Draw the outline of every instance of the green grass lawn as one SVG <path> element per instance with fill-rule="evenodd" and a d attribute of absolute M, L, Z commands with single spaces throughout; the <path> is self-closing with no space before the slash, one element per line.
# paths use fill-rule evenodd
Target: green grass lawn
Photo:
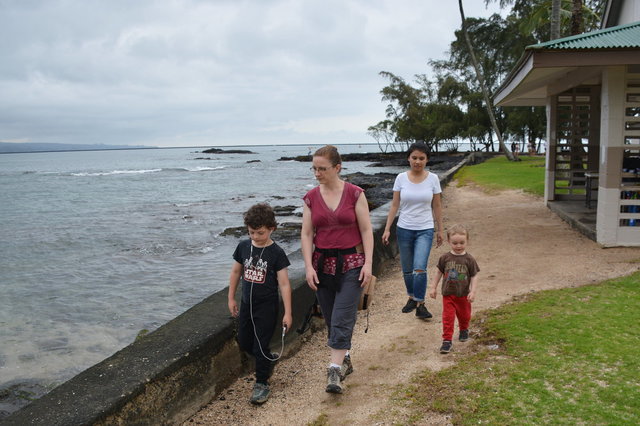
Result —
<path fill-rule="evenodd" d="M 455 176 L 461 186 L 471 182 L 492 189 L 522 189 L 526 192 L 541 196 L 544 196 L 544 184 L 545 158 L 541 156 L 520 156 L 521 161 L 513 162 L 508 160 L 503 156 L 497 156 L 477 165 L 467 166 L 463 167 Z"/>
<path fill-rule="evenodd" d="M 409 423 L 418 422 L 426 410 L 450 414 L 454 424 L 617 424 L 640 424 L 640 272 L 629 276 L 583 287 L 539 292 L 518 301 L 488 312 L 473 320 L 471 330 L 482 330 L 472 341 L 472 354 L 457 360 L 456 366 L 437 372 L 425 371 L 410 384 L 399 389 L 395 400 L 410 410 Z"/>

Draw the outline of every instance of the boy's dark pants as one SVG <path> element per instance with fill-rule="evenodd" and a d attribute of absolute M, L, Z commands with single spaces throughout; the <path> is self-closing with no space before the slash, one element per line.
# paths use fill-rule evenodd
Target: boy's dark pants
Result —
<path fill-rule="evenodd" d="M 263 355 L 273 358 L 270 349 L 269 344 L 275 330 L 279 306 L 279 298 L 269 299 L 254 301 L 252 305 L 253 322 L 252 323 L 249 303 L 241 302 L 240 310 L 238 318 L 238 340 L 240 348 L 255 357 L 256 371 L 256 382 L 267 383 L 272 371 L 272 362 Z M 257 335 L 260 343 L 259 345 L 255 335 Z M 255 324 L 255 334 L 254 331 L 254 322 Z"/>

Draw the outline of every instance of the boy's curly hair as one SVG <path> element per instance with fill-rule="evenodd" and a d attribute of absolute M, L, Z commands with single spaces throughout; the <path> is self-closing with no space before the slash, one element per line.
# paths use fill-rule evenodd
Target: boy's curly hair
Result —
<path fill-rule="evenodd" d="M 274 212 L 271 206 L 266 203 L 261 203 L 251 206 L 244 214 L 244 224 L 254 229 L 264 227 L 276 229 L 277 225 Z"/>

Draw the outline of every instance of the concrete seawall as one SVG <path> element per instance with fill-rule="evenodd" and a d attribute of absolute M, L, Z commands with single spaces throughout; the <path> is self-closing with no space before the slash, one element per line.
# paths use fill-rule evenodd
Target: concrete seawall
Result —
<path fill-rule="evenodd" d="M 0 425 L 45 425 L 49 426 L 94 425 L 175 425 L 187 419 L 210 401 L 240 375 L 249 370 L 250 364 L 247 357 L 241 353 L 235 340 L 235 324 L 227 309 L 227 289 L 212 295 L 171 321 L 57 387 L 41 398 L 0 421 Z M 285 356 L 292 356 L 301 345 L 300 334 L 294 331 L 300 327 L 315 296 L 306 284 L 301 252 L 297 251 L 289 255 L 291 263 L 289 274 L 293 292 L 293 329 L 286 337 Z M 396 257 L 397 247 L 393 244 L 384 247 L 380 242 L 390 202 L 371 212 L 375 241 L 373 271 L 377 275 L 383 268 L 386 260 Z M 477 161 L 473 153 L 455 167 L 440 175 L 443 188 L 456 171 L 465 164 Z M 280 348 L 280 336 L 275 336 L 273 350 Z"/>

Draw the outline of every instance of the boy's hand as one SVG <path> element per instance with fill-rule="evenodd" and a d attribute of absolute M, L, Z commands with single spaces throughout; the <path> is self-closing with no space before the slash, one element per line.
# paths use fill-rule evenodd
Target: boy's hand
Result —
<path fill-rule="evenodd" d="M 433 288 L 431 289 L 430 289 L 428 293 L 431 298 L 436 299 L 436 290 L 437 289 Z"/>
<path fill-rule="evenodd" d="M 467 298 L 470 303 L 472 303 L 474 301 L 475 297 L 475 293 L 476 292 L 472 291 L 468 294 Z"/>
<path fill-rule="evenodd" d="M 287 332 L 291 329 L 292 323 L 292 317 L 289 313 L 289 315 L 284 315 L 282 322 L 283 327 L 285 327 Z"/>
<path fill-rule="evenodd" d="M 237 317 L 239 313 L 239 310 L 236 303 L 235 299 L 233 299 L 228 301 L 228 307 L 230 312 L 233 317 Z"/>

